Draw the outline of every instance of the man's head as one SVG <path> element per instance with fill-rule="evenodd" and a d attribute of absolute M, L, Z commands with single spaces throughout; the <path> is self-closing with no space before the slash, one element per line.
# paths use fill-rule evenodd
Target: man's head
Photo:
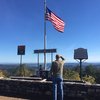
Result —
<path fill-rule="evenodd" d="M 61 57 L 60 56 L 58 53 L 56 56 L 56 60 L 57 60 Z"/>

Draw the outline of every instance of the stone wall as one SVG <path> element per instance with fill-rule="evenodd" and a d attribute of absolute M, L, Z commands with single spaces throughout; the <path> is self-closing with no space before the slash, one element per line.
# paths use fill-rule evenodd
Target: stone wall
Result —
<path fill-rule="evenodd" d="M 50 81 L 35 80 L 31 80 L 9 79 L 0 79 L 0 95 L 4 95 L 18 97 L 28 98 L 32 100 L 52 100 L 52 82 Z M 85 83 L 71 82 L 64 82 L 64 100 L 100 100 L 100 85 L 89 85 Z"/>

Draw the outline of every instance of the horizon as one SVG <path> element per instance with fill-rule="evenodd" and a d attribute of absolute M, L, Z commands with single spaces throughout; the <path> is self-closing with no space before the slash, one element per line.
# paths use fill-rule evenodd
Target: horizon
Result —
<path fill-rule="evenodd" d="M 82 62 L 82 64 L 100 64 L 100 62 Z M 79 62 L 77 61 L 75 62 L 65 62 L 65 64 L 79 64 Z M 24 64 L 39 64 L 36 62 L 23 62 L 25 63 L 21 63 Z M 11 65 L 16 64 L 21 64 L 19 63 L 14 62 L 16 63 L 5 62 L 7 63 L 3 62 L 5 63 L 0 63 L 1 64 L 13 64 Z M 45 63 L 42 62 L 38 63 L 43 65 Z M 45 64 L 50 64 L 52 62 L 48 62 Z"/>

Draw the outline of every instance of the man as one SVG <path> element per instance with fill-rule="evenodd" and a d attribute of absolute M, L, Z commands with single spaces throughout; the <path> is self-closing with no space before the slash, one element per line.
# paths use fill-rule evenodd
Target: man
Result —
<path fill-rule="evenodd" d="M 58 97 L 59 97 L 59 100 L 63 100 L 63 69 L 64 61 L 65 59 L 61 56 L 57 54 L 56 56 L 56 60 L 52 62 L 52 64 L 50 72 L 52 76 L 53 86 L 53 100 L 57 100 L 57 97 Z M 60 95 L 57 96 L 57 90 L 59 94 Z"/>

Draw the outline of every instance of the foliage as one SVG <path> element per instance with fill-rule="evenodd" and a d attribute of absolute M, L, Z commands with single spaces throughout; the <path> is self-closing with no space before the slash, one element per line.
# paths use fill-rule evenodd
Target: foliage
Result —
<path fill-rule="evenodd" d="M 93 76 L 87 75 L 83 77 L 83 80 L 87 82 L 89 82 L 93 84 L 95 83 L 95 78 Z"/>
<path fill-rule="evenodd" d="M 33 70 L 30 70 L 25 64 L 21 64 L 23 65 L 17 67 L 14 72 L 14 75 L 17 76 L 32 76 L 33 74 Z"/>
<path fill-rule="evenodd" d="M 80 80 L 79 73 L 74 71 L 70 69 L 64 69 L 64 74 L 63 75 L 64 79 L 76 80 Z"/>
<path fill-rule="evenodd" d="M 95 77 L 96 83 L 100 84 L 100 70 L 99 68 L 95 74 Z"/>
<path fill-rule="evenodd" d="M 86 75 L 95 76 L 96 70 L 96 68 L 92 65 L 88 65 L 87 67 L 86 65 L 85 72 Z"/>
<path fill-rule="evenodd" d="M 72 70 L 74 70 L 76 72 L 80 73 L 80 66 L 76 65 L 78 66 L 73 67 Z"/>
<path fill-rule="evenodd" d="M 82 69 L 82 79 L 87 82 L 89 82 L 93 84 L 94 83 L 100 83 L 100 68 L 94 67 L 93 65 L 89 65 L 85 67 Z M 80 80 L 79 73 L 80 73 L 80 69 L 79 66 L 75 66 L 77 67 L 70 68 L 72 67 L 64 68 L 64 79 L 78 80 Z"/>
<path fill-rule="evenodd" d="M 6 77 L 6 75 L 5 75 L 3 70 L 0 70 L 0 77 Z"/>
<path fill-rule="evenodd" d="M 95 78 L 95 83 L 99 83 L 100 85 L 100 67 L 94 67 L 93 65 L 90 65 L 86 66 L 86 67 L 84 71 L 84 74 L 88 76 L 91 76 Z"/>
<path fill-rule="evenodd" d="M 20 66 L 13 67 L 12 65 L 10 68 L 5 67 L 7 68 L 5 69 L 0 70 L 0 77 L 4 77 L 15 76 L 31 76 L 35 75 L 35 70 L 37 70 L 33 67 L 29 67 L 25 64 L 23 64 Z M 83 67 L 82 68 L 82 76 L 84 80 L 91 83 L 95 83 L 100 84 L 100 67 L 98 66 L 97 68 L 96 66 L 91 64 L 92 65 L 90 65 Z M 76 80 L 80 80 L 79 74 L 80 72 L 80 68 L 77 64 L 77 66 L 72 67 L 74 66 L 66 66 L 64 67 L 64 71 L 63 75 L 64 79 Z"/>

